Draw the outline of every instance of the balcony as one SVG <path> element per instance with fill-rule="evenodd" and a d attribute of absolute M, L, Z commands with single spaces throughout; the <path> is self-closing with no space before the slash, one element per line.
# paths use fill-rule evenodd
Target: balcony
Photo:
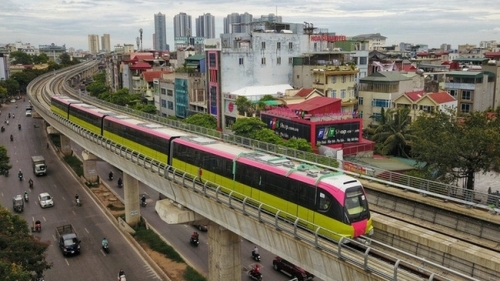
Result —
<path fill-rule="evenodd" d="M 358 104 L 358 100 L 354 98 L 351 99 L 346 100 L 342 100 L 341 102 L 341 106 L 343 107 L 356 105 Z"/>
<path fill-rule="evenodd" d="M 329 65 L 325 66 L 314 66 L 314 68 L 310 71 L 314 74 L 320 74 L 328 76 L 337 75 L 354 75 L 358 73 L 359 69 L 354 65 L 342 65 L 338 66 Z"/>
<path fill-rule="evenodd" d="M 471 90 L 475 90 L 475 84 L 465 83 L 456 83 L 446 82 L 445 85 L 445 89 L 454 89 Z"/>

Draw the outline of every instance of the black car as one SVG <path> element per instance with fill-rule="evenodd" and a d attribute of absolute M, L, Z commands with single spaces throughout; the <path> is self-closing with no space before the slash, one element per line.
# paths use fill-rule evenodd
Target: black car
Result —
<path fill-rule="evenodd" d="M 298 281 L 303 281 L 312 280 L 314 277 L 314 275 L 299 267 L 283 259 L 278 256 L 276 256 L 273 261 L 273 268 L 278 271 L 280 271 L 287 275 L 288 275 L 292 278 L 297 278 Z"/>

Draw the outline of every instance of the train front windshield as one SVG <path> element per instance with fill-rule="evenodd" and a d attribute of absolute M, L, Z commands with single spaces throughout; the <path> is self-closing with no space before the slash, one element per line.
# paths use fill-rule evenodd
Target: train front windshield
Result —
<path fill-rule="evenodd" d="M 349 188 L 346 192 L 345 200 L 344 204 L 350 223 L 355 222 L 370 218 L 369 215 L 368 203 L 365 195 L 361 186 L 357 187 Z"/>

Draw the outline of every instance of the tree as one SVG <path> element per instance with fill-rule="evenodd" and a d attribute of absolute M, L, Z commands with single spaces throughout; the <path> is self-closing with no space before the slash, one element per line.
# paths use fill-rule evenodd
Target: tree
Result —
<path fill-rule="evenodd" d="M 93 78 L 94 82 L 99 82 L 105 84 L 106 80 L 106 73 L 103 71 L 98 73 L 94 75 L 93 74 Z"/>
<path fill-rule="evenodd" d="M 217 119 L 213 116 L 209 114 L 198 113 L 190 116 L 182 121 L 185 123 L 190 124 L 191 124 L 206 128 L 213 129 L 217 129 Z"/>
<path fill-rule="evenodd" d="M 8 92 L 6 88 L 1 85 L 0 86 L 0 98 L 2 98 L 2 99 L 6 97 L 7 97 L 7 92 Z"/>
<path fill-rule="evenodd" d="M 0 171 L 10 170 L 12 167 L 12 165 L 10 165 L 10 158 L 7 153 L 7 149 L 3 146 L 0 146 Z"/>
<path fill-rule="evenodd" d="M 232 127 L 232 131 L 233 131 L 235 135 L 241 136 L 249 138 L 255 139 L 257 132 L 266 128 L 267 128 L 267 125 L 258 118 L 252 117 L 248 118 L 238 118 Z"/>
<path fill-rule="evenodd" d="M 30 230 L 26 221 L 19 216 L 12 213 L 6 208 L 0 207 L 0 280 L 25 281 L 29 281 L 42 276 L 43 272 L 51 268 L 53 265 L 47 262 L 45 253 L 49 246 L 49 242 L 41 242 L 34 236 L 30 234 Z"/>
<path fill-rule="evenodd" d="M 33 63 L 38 64 L 43 64 L 48 62 L 49 61 L 49 57 L 44 53 L 43 53 L 39 55 L 35 55 L 31 58 L 33 59 Z"/>
<path fill-rule="evenodd" d="M 410 114 L 411 108 L 399 108 L 395 110 L 391 109 L 386 111 L 382 108 L 380 124 L 369 128 L 371 135 L 371 140 L 375 141 L 378 145 L 378 148 L 382 154 L 386 155 L 403 156 L 409 158 L 408 154 L 411 134 L 410 128 L 411 120 Z"/>
<path fill-rule="evenodd" d="M 108 88 L 104 83 L 98 82 L 94 82 L 90 84 L 88 84 L 86 89 L 92 97 L 93 96 L 97 97 L 100 95 L 104 93 L 108 92 Z"/>
<path fill-rule="evenodd" d="M 137 103 L 134 107 L 134 109 L 139 110 L 143 112 L 149 113 L 152 114 L 157 114 L 158 111 L 155 105 L 151 104 L 147 104 Z"/>
<path fill-rule="evenodd" d="M 8 78 L 8 79 L 0 81 L 0 86 L 6 88 L 7 90 L 7 94 L 10 95 L 18 95 L 20 88 L 19 84 L 16 80 L 12 78 Z"/>
<path fill-rule="evenodd" d="M 260 141 L 277 145 L 285 145 L 285 141 L 278 135 L 272 130 L 267 128 L 265 128 L 260 130 L 255 133 L 255 139 L 259 141 Z"/>
<path fill-rule="evenodd" d="M 15 52 L 11 52 L 9 56 L 12 61 L 12 63 L 13 65 L 18 64 L 26 65 L 34 63 L 33 62 L 32 57 L 28 54 L 24 52 L 18 51 L 13 51 Z"/>
<path fill-rule="evenodd" d="M 459 118 L 450 112 L 439 112 L 429 115 L 420 116 L 412 125 L 414 132 L 412 139 L 412 153 L 415 159 L 426 164 L 427 167 L 431 167 L 436 171 L 447 176 L 449 180 L 466 178 L 466 189 L 474 190 L 474 173 L 481 171 L 485 173 L 492 170 L 498 171 L 500 155 L 500 118 L 496 118 L 500 112 L 497 108 L 496 116 L 492 118 L 487 112 L 475 111 Z"/>
<path fill-rule="evenodd" d="M 238 96 L 238 97 L 234 102 L 237 107 L 238 113 L 241 115 L 245 115 L 245 114 L 252 105 L 252 104 L 246 97 L 242 96 Z"/>
<path fill-rule="evenodd" d="M 297 138 L 293 137 L 294 138 L 289 139 L 285 142 L 285 146 L 298 150 L 308 152 L 313 152 L 313 150 L 311 144 L 305 139 L 301 138 Z"/>
<path fill-rule="evenodd" d="M 79 63 L 80 62 L 76 59 L 74 59 L 66 52 L 64 53 L 63 53 L 59 56 L 60 62 L 60 64 L 64 67 L 74 65 Z"/>

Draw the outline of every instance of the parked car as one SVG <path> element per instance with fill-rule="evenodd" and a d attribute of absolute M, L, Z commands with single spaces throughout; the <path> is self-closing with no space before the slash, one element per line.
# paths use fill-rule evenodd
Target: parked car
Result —
<path fill-rule="evenodd" d="M 291 277 L 292 278 L 297 278 L 298 281 L 303 281 L 312 280 L 314 277 L 314 275 L 299 267 L 283 259 L 278 256 L 276 256 L 273 261 L 273 268 L 278 271 L 280 271 L 285 274 Z"/>
<path fill-rule="evenodd" d="M 38 197 L 39 203 L 42 208 L 51 207 L 55 206 L 52 198 L 49 194 L 49 193 L 44 192 L 46 193 L 40 193 Z"/>

